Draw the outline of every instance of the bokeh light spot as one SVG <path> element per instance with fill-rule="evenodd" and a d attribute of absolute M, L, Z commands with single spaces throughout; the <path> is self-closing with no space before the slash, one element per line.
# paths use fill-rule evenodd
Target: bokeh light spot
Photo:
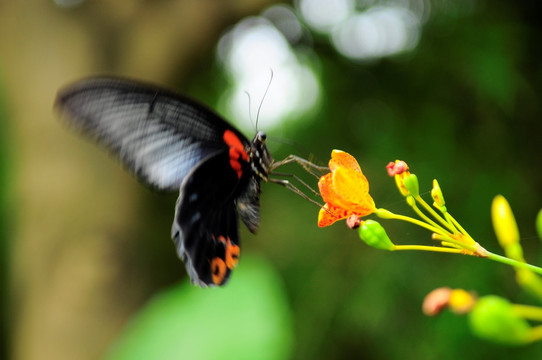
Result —
<path fill-rule="evenodd" d="M 263 98 L 273 72 L 272 82 L 262 104 L 259 127 L 268 130 L 282 121 L 301 116 L 316 106 L 321 91 L 313 69 L 308 65 L 310 61 L 305 57 L 296 53 L 283 33 L 271 21 L 263 17 L 251 17 L 242 21 L 222 37 L 218 46 L 218 58 L 226 70 L 226 74 L 232 85 L 221 99 L 220 106 L 229 114 L 231 119 L 243 127 L 253 129 L 257 109 Z M 301 31 L 301 26 L 298 22 L 299 30 L 295 30 L 291 11 L 286 13 L 281 5 L 279 10 L 272 8 L 263 13 L 272 15 L 274 23 L 290 23 L 283 31 Z M 249 104 L 247 93 L 251 96 L 251 115 L 249 111 Z M 286 17 L 285 22 L 280 19 L 281 13 Z"/>
<path fill-rule="evenodd" d="M 421 26 L 429 16 L 431 7 L 428 0 L 394 0 L 382 1 L 376 0 L 358 1 L 357 5 L 351 0 L 299 0 L 297 4 L 299 11 L 309 27 L 314 30 L 328 35 L 334 48 L 344 56 L 354 60 L 372 60 L 394 55 L 414 49 L 418 43 L 421 31 Z"/>
<path fill-rule="evenodd" d="M 355 5 L 353 0 L 300 0 L 298 3 L 298 7 L 303 18 L 312 29 L 322 32 L 327 32 L 335 26 L 345 20 L 354 10 Z"/>

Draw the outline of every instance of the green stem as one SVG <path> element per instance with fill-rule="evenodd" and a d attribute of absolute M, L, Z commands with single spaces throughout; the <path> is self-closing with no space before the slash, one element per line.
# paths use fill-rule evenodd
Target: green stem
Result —
<path fill-rule="evenodd" d="M 457 240 L 450 236 L 451 235 L 446 234 L 439 236 L 437 233 L 437 236 L 435 236 L 431 237 L 435 240 L 437 240 L 448 243 L 448 244 L 442 246 L 455 246 L 455 247 L 467 250 L 473 253 L 478 253 L 478 249 L 476 246 L 467 244 L 467 243 L 460 241 Z M 477 245 L 479 245 L 474 242 L 475 241 L 472 242 L 476 244 Z"/>
<path fill-rule="evenodd" d="M 474 246 L 459 242 L 452 238 L 448 239 L 449 235 L 442 233 L 442 229 L 440 229 L 417 219 L 406 216 L 393 213 L 385 209 L 378 209 L 375 212 L 376 215 L 384 219 L 392 219 L 405 221 L 419 226 L 437 234 L 442 234 L 443 238 L 449 242 L 457 245 L 473 253 L 488 259 L 512 266 L 516 268 L 528 269 L 542 276 L 542 268 L 523 262 L 489 252 L 482 248 L 483 252 L 483 255 L 479 255 L 482 253 L 478 250 L 479 245 Z M 405 245 L 402 249 L 396 245 L 394 249 L 399 250 L 415 250 L 434 251 L 454 253 L 458 253 L 458 249 L 436 250 L 441 248 L 428 246 L 426 247 L 414 245 L 407 248 L 410 245 Z M 456 221 L 450 216 L 455 225 L 459 228 L 461 232 L 469 238 L 472 239 Z"/>
<path fill-rule="evenodd" d="M 446 212 L 446 217 L 448 221 L 450 221 L 453 225 L 459 229 L 459 231 L 468 237 L 472 239 L 472 238 L 459 223 L 459 222 L 456 221 L 451 214 L 447 213 Z"/>
<path fill-rule="evenodd" d="M 542 308 L 540 307 L 527 305 L 517 304 L 513 304 L 513 308 L 515 313 L 521 317 L 526 319 L 529 320 L 538 321 L 542 321 Z"/>
<path fill-rule="evenodd" d="M 457 245 L 462 248 L 472 252 L 476 254 L 477 250 L 476 247 L 461 242 L 454 239 L 443 229 L 439 227 L 435 227 L 431 225 L 417 219 L 410 217 L 393 213 L 391 211 L 381 208 L 374 213 L 379 217 L 385 219 L 390 219 L 399 220 L 412 223 L 428 230 L 434 233 L 439 234 L 445 239 L 449 242 Z"/>
<path fill-rule="evenodd" d="M 422 212 L 416 204 L 414 203 L 411 207 L 421 219 L 425 221 L 431 225 L 436 228 L 440 228 L 441 229 L 441 233 L 447 231 L 444 229 L 439 225 Z"/>
<path fill-rule="evenodd" d="M 420 195 L 419 195 L 415 197 L 416 201 L 422 205 L 429 213 L 451 232 L 454 233 L 455 229 L 432 208 Z"/>
<path fill-rule="evenodd" d="M 433 252 L 454 253 L 460 254 L 464 253 L 462 249 L 449 248 L 443 247 L 429 246 L 419 245 L 394 245 L 393 251 L 398 250 L 396 251 L 403 250 L 410 250 L 429 251 Z"/>
<path fill-rule="evenodd" d="M 424 228 L 432 232 L 442 234 L 442 229 L 432 226 L 417 219 L 412 218 L 407 216 L 401 215 L 396 214 L 384 209 L 379 209 L 374 213 L 378 216 L 385 219 L 391 219 L 400 220 L 412 223 L 419 226 Z"/>
<path fill-rule="evenodd" d="M 523 262 L 519 261 L 489 252 L 487 252 L 487 257 L 485 258 L 495 261 L 503 263 L 518 268 L 528 269 L 540 275 L 542 275 L 542 268 Z"/>
<path fill-rule="evenodd" d="M 523 262 L 512 259 L 499 255 L 487 251 L 487 259 L 499 262 L 519 268 L 529 269 L 534 272 L 542 275 L 542 268 Z M 463 249 L 459 249 L 442 247 L 431 246 L 417 245 L 394 245 L 393 249 L 398 251 L 403 250 L 410 250 L 427 251 L 436 252 L 451 253 L 464 254 Z M 535 307 L 528 307 L 540 310 L 537 314 L 538 318 L 530 317 L 530 319 L 538 319 L 542 321 L 542 309 Z M 528 306 L 524 306 L 521 310 L 527 311 Z M 532 316 L 535 316 L 534 312 L 531 311 Z"/>

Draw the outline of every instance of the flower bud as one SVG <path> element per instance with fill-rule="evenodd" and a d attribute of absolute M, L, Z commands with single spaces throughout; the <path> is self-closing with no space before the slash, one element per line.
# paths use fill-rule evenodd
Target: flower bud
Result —
<path fill-rule="evenodd" d="M 408 172 L 409 168 L 405 161 L 399 160 L 394 161 L 396 162 L 391 162 L 386 166 L 388 174 L 391 177 L 402 174 L 402 173 L 407 172 Z"/>
<path fill-rule="evenodd" d="M 347 218 L 346 223 L 349 228 L 353 230 L 358 229 L 361 223 L 361 218 L 358 216 L 354 214 L 352 214 Z"/>
<path fill-rule="evenodd" d="M 402 195 L 406 197 L 406 196 L 410 195 L 410 193 L 408 189 L 406 187 L 404 183 L 404 178 L 401 176 L 397 175 L 393 178 L 395 179 L 396 185 Z"/>
<path fill-rule="evenodd" d="M 433 187 L 431 191 L 431 195 L 434 201 L 433 207 L 434 205 L 436 208 L 440 208 L 444 207 L 445 203 L 445 201 L 440 187 L 437 180 L 435 178 L 433 181 Z"/>
<path fill-rule="evenodd" d="M 477 300 L 475 295 L 465 290 L 461 289 L 455 289 L 451 291 L 449 302 L 449 306 L 450 310 L 457 314 L 465 314 L 471 311 Z"/>
<path fill-rule="evenodd" d="M 405 187 L 409 192 L 411 196 L 417 197 L 419 194 L 419 185 L 417 177 L 415 174 L 409 174 L 404 177 L 403 182 Z"/>
<path fill-rule="evenodd" d="M 394 177 L 397 187 L 403 196 L 406 196 L 410 194 L 410 192 L 405 186 L 404 179 L 410 175 L 409 168 L 405 161 L 399 160 L 394 161 L 396 162 L 391 162 L 386 166 L 387 170 L 389 176 Z"/>
<path fill-rule="evenodd" d="M 452 291 L 452 289 L 448 287 L 442 287 L 433 290 L 425 296 L 423 303 L 422 308 L 423 313 L 428 316 L 434 316 L 439 314 L 444 309 L 448 306 L 450 298 Z"/>
<path fill-rule="evenodd" d="M 493 225 L 496 236 L 501 246 L 506 250 L 509 245 L 519 243 L 519 231 L 513 214 L 509 204 L 505 198 L 501 195 L 497 195 L 492 202 L 491 212 Z"/>
<path fill-rule="evenodd" d="M 457 314 L 465 314 L 469 312 L 477 301 L 476 296 L 462 289 L 452 289 L 448 287 L 441 287 L 432 291 L 425 297 L 422 308 L 425 315 L 432 316 L 439 314 L 443 309 L 448 308 L 453 312 Z"/>
<path fill-rule="evenodd" d="M 376 221 L 372 220 L 368 220 L 363 222 L 359 228 L 359 235 L 362 240 L 368 245 L 376 248 L 390 251 L 394 250 L 394 245 L 389 238 L 383 227 Z"/>
<path fill-rule="evenodd" d="M 496 296 L 491 295 L 480 298 L 469 315 L 469 320 L 471 329 L 474 334 L 484 339 L 504 344 L 513 345 L 521 345 L 529 342 L 531 328 L 527 321 L 516 314 L 513 307 L 506 299 Z"/>

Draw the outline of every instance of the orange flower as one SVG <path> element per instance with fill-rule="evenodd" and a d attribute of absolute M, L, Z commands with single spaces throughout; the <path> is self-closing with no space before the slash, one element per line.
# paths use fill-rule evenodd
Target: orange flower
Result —
<path fill-rule="evenodd" d="M 323 227 L 328 226 L 339 220 L 353 216 L 362 217 L 372 213 L 376 210 L 374 201 L 369 194 L 369 185 L 358 164 L 354 157 L 347 153 L 339 150 L 333 150 L 331 156 L 329 163 L 330 173 L 325 175 L 320 178 L 318 185 L 320 192 L 326 204 L 321 208 L 318 218 L 318 226 Z"/>

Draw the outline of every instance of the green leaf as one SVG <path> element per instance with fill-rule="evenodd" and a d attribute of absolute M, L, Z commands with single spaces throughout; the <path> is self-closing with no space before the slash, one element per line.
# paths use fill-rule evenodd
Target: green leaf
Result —
<path fill-rule="evenodd" d="M 225 287 L 201 289 L 185 282 L 161 293 L 136 315 L 125 331 L 114 345 L 107 358 L 113 360 L 128 359 L 285 359 L 290 357 L 293 341 L 293 334 L 291 322 L 291 313 L 284 290 L 276 272 L 262 259 L 252 259 L 244 255 L 240 264 Z"/>

